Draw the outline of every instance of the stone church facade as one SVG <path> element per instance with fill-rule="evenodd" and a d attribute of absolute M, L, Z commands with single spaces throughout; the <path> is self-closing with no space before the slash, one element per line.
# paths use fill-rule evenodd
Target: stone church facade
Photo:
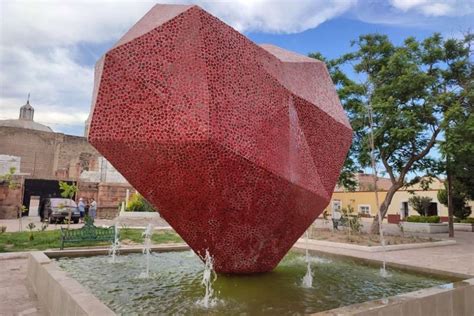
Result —
<path fill-rule="evenodd" d="M 23 198 L 25 180 L 59 180 L 75 182 L 79 184 L 79 191 L 76 197 L 94 197 L 98 202 L 99 208 L 98 215 L 104 217 L 110 217 L 117 211 L 119 202 L 124 199 L 126 189 L 133 189 L 126 181 L 87 141 L 85 137 L 69 135 L 55 132 L 49 127 L 34 121 L 34 110 L 28 101 L 20 110 L 19 118 L 15 120 L 0 120 L 0 175 L 7 173 L 11 167 L 15 168 L 15 178 L 18 183 L 19 188 L 14 190 L 8 189 L 8 186 L 0 181 L 0 218 L 17 218 L 18 208 L 24 203 Z"/>

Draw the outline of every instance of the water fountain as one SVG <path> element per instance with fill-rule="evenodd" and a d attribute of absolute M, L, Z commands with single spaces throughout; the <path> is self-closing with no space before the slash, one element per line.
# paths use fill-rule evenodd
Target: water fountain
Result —
<path fill-rule="evenodd" d="M 143 254 L 145 254 L 146 262 L 146 270 L 140 274 L 140 278 L 149 278 L 150 272 L 149 274 L 150 266 L 150 260 L 151 246 L 152 244 L 151 239 L 153 232 L 153 224 L 149 223 L 146 228 L 143 234 L 141 235 L 144 237 Z"/>
<path fill-rule="evenodd" d="M 205 294 L 203 298 L 197 302 L 198 305 L 203 307 L 207 309 L 213 306 L 217 303 L 216 299 L 213 297 L 214 291 L 212 284 L 216 281 L 217 275 L 214 270 L 213 265 L 213 259 L 208 250 L 206 248 L 206 251 L 204 259 L 205 263 L 205 267 L 203 273 L 203 277 L 201 283 L 205 288 Z"/>
<path fill-rule="evenodd" d="M 137 276 L 143 271 L 143 263 L 144 257 L 142 253 L 121 254 L 120 263 L 113 266 L 113 273 L 104 273 L 104 266 L 111 259 L 106 256 L 99 256 L 64 258 L 59 259 L 59 265 L 72 277 L 85 286 L 116 313 L 124 315 L 137 313 L 155 315 L 181 314 L 192 315 L 219 315 L 236 314 L 259 315 L 302 315 L 390 296 L 448 283 L 451 279 L 439 279 L 395 269 L 389 269 L 392 276 L 389 280 L 380 277 L 377 267 L 349 259 L 343 259 L 315 254 L 310 256 L 314 281 L 311 288 L 304 288 L 301 284 L 301 279 L 307 269 L 304 255 L 296 251 L 290 252 L 273 272 L 248 275 L 219 274 L 216 280 L 211 255 L 205 254 L 206 263 L 204 267 L 201 259 L 188 251 L 162 252 L 155 251 L 150 257 L 150 274 L 153 278 L 137 280 Z M 313 262 L 317 262 L 317 270 Z"/>
<path fill-rule="evenodd" d="M 309 252 L 309 233 L 307 229 L 305 236 L 305 243 L 306 247 L 305 251 L 305 261 L 307 265 L 307 268 L 306 273 L 302 280 L 302 286 L 305 288 L 312 288 L 313 278 L 313 274 L 311 268 Z"/>
<path fill-rule="evenodd" d="M 109 256 L 111 256 L 111 262 L 114 263 L 116 262 L 116 257 L 120 248 L 121 245 L 119 235 L 119 231 L 118 224 L 117 222 L 114 226 L 114 239 L 112 242 L 112 244 L 109 250 Z"/>
<path fill-rule="evenodd" d="M 150 257 L 146 239 L 144 245 L 147 263 L 146 274 L 160 275 L 160 287 L 154 282 L 137 282 L 135 272 L 133 279 L 128 276 L 143 264 L 143 254 L 131 254 L 120 264 L 113 267 L 114 273 L 104 273 L 105 256 L 65 260 L 60 263 L 70 274 L 85 284 L 115 311 L 124 314 L 140 311 L 151 314 L 222 314 L 232 312 L 250 314 L 300 314 L 319 311 L 440 284 L 444 281 L 394 271 L 389 283 L 380 277 L 373 267 L 343 260 L 318 263 L 318 269 L 311 270 L 308 246 L 303 266 L 300 254 L 286 253 L 304 230 L 323 210 L 337 181 L 336 171 L 340 169 L 351 144 L 352 130 L 323 63 L 270 45 L 257 45 L 197 6 L 156 5 L 97 63 L 88 141 L 102 153 L 133 186 L 141 189 L 151 204 L 160 206 L 160 214 L 204 260 L 204 272 L 200 259 L 187 252 L 168 252 Z M 116 225 L 116 237 L 110 249 L 113 263 L 120 244 Z M 140 116 L 139 124 L 115 124 L 129 116 Z M 191 100 L 203 106 L 175 107 Z M 202 212 L 202 205 L 216 205 L 215 211 Z M 141 116 L 144 110 L 152 112 L 156 119 Z M 250 276 L 240 274 L 274 271 Z M 225 273 L 218 280 L 215 270 Z M 238 199 L 252 203 L 235 203 Z M 219 293 L 219 304 L 213 293 Z"/>

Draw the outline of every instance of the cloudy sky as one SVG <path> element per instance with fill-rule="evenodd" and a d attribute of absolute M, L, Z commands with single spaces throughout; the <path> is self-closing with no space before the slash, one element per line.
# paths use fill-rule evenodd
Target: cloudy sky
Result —
<path fill-rule="evenodd" d="M 31 102 L 35 109 L 35 120 L 50 126 L 56 131 L 82 136 L 84 123 L 89 111 L 93 81 L 93 66 L 98 58 L 143 15 L 152 7 L 156 1 L 56 0 L 40 0 L 22 1 L 0 0 L 0 119 L 18 118 L 18 107 L 25 103 L 27 94 L 31 92 Z M 445 37 L 456 37 L 474 26 L 474 1 L 468 0 L 259 0 L 199 1 L 194 2 L 245 34 L 256 43 L 271 43 L 304 54 L 319 51 L 330 57 L 336 57 L 350 50 L 350 41 L 361 34 L 376 32 L 388 34 L 395 42 L 401 42 L 405 36 L 415 36 L 420 39 L 440 31 Z M 162 3 L 188 3 L 191 1 L 158 1 Z"/>

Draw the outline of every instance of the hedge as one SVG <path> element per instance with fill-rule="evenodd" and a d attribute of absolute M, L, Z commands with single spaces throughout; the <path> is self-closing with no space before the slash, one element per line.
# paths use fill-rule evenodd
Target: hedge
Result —
<path fill-rule="evenodd" d="M 407 218 L 407 222 L 428 223 L 440 223 L 440 217 L 438 216 L 410 216 L 408 217 Z"/>

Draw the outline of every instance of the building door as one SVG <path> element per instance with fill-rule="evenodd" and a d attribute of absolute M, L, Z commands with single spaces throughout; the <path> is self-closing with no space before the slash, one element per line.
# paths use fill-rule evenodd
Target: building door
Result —
<path fill-rule="evenodd" d="M 409 206 L 408 202 L 404 201 L 406 202 L 402 202 L 401 207 L 401 218 L 404 219 L 408 217 L 409 215 Z"/>
<path fill-rule="evenodd" d="M 430 216 L 434 216 L 438 215 L 437 203 L 435 202 L 431 202 L 428 209 L 428 214 L 426 215 Z"/>
<path fill-rule="evenodd" d="M 29 212 L 30 205 L 31 199 L 33 196 L 39 200 L 39 207 L 41 204 L 41 200 L 48 197 L 61 197 L 59 187 L 59 181 L 57 180 L 30 179 L 25 179 L 24 185 L 23 204 L 26 208 L 26 210 L 23 214 L 23 216 L 27 216 Z M 69 181 L 65 181 L 69 184 L 73 184 L 75 182 Z M 42 208 L 40 207 L 38 211 L 40 213 Z"/>

